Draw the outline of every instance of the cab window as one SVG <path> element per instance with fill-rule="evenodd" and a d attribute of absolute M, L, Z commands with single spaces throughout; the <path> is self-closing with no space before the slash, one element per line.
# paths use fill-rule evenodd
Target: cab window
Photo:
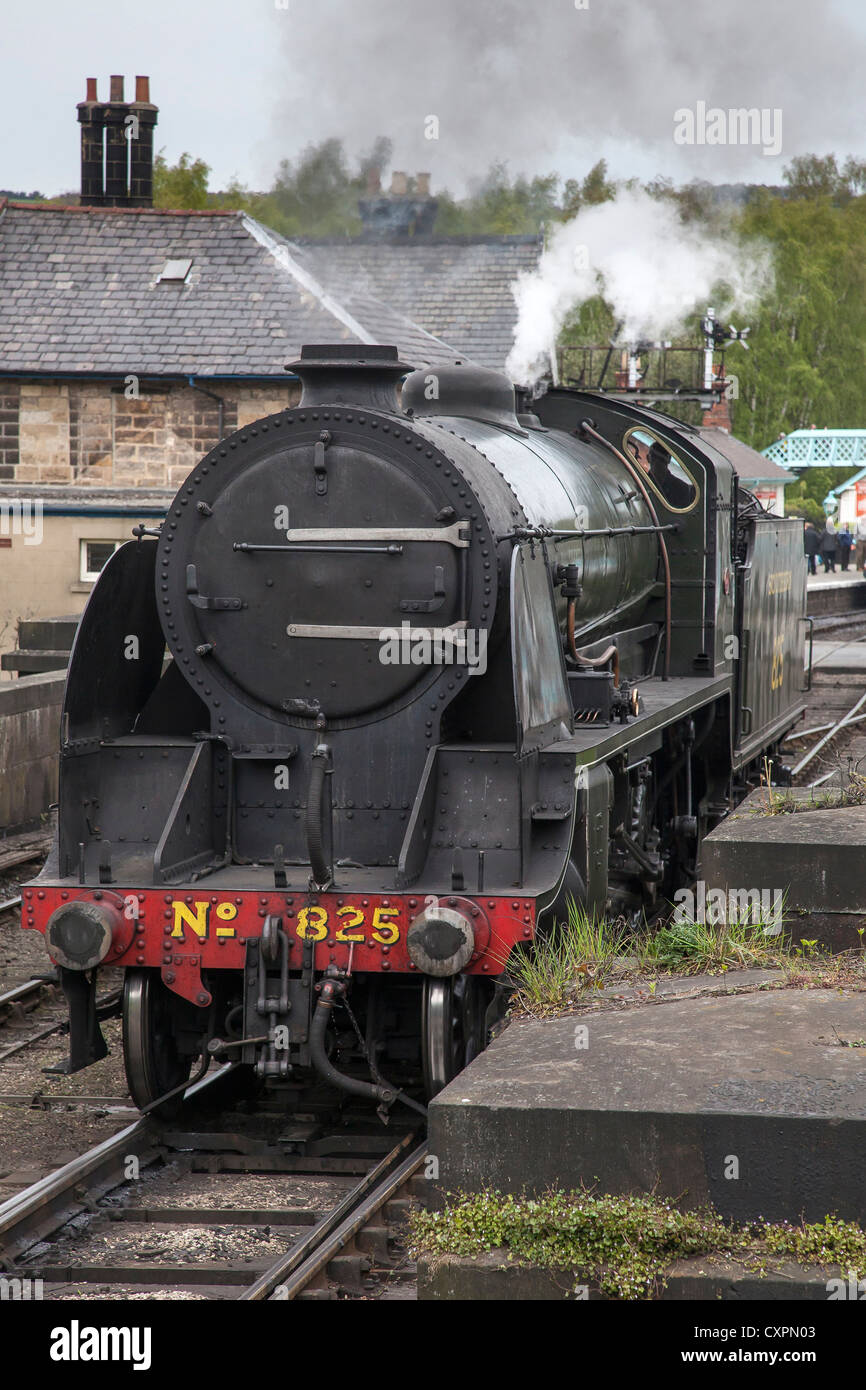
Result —
<path fill-rule="evenodd" d="M 686 464 L 674 454 L 666 443 L 645 428 L 632 428 L 626 434 L 623 442 L 625 455 L 640 468 L 642 477 L 668 510 L 680 512 L 691 510 L 698 500 L 698 488 Z"/>

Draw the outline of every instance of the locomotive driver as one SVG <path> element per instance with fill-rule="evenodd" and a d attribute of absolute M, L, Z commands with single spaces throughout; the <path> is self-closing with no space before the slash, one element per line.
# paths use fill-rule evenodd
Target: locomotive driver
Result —
<path fill-rule="evenodd" d="M 689 506 L 694 496 L 694 491 L 690 483 L 674 474 L 670 469 L 671 455 L 657 440 L 648 445 L 636 437 L 629 439 L 629 446 L 641 467 L 649 476 L 661 495 L 671 507 L 680 508 Z"/>

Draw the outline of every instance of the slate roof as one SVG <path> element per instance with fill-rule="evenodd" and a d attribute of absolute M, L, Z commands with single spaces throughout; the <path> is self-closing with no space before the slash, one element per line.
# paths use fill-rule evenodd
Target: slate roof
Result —
<path fill-rule="evenodd" d="M 361 287 L 345 286 L 339 297 L 321 282 L 307 256 L 241 212 L 63 207 L 41 207 L 0 202 L 0 370 L 10 372 L 268 377 L 285 379 L 284 364 L 298 356 L 303 343 L 383 343 L 396 345 L 402 358 L 418 367 L 453 361 L 461 354 Z M 186 284 L 159 282 L 159 274 L 169 258 L 193 258 Z"/>
<path fill-rule="evenodd" d="M 429 332 L 445 339 L 473 362 L 502 371 L 512 343 L 517 314 L 511 286 L 520 272 L 536 269 L 543 246 L 540 236 L 501 236 L 367 240 L 298 240 L 297 247 L 317 274 L 336 287 L 350 285 L 370 293 L 407 315 Z"/>
<path fill-rule="evenodd" d="M 695 432 L 730 462 L 738 477 L 745 481 L 775 483 L 794 483 L 798 480 L 795 475 L 786 470 L 723 429 L 716 427 L 700 427 Z"/>

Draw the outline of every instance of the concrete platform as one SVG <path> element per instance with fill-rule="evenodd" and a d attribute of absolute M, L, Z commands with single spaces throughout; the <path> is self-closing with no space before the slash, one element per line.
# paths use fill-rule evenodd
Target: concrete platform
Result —
<path fill-rule="evenodd" d="M 800 936 L 816 939 L 834 951 L 860 947 L 858 928 L 866 926 L 866 805 L 834 809 L 814 809 L 793 813 L 763 815 L 767 793 L 763 790 L 752 793 L 704 841 L 702 851 L 702 877 L 708 889 L 763 891 L 771 896 L 777 890 L 785 893 L 785 926 L 796 942 Z M 776 793 L 810 803 L 832 794 L 831 788 L 791 788 Z M 797 919 L 803 918 L 802 930 Z"/>
<path fill-rule="evenodd" d="M 866 581 L 861 571 L 851 568 L 846 572 L 837 571 L 829 574 L 822 572 L 815 576 L 809 576 L 807 582 L 806 609 L 809 616 L 826 621 L 834 617 L 849 616 L 854 619 L 866 609 Z"/>
<path fill-rule="evenodd" d="M 709 1203 L 730 1220 L 818 1220 L 831 1213 L 866 1223 L 866 1192 L 862 1157 L 866 1143 L 866 1049 L 838 1045 L 836 1034 L 850 1041 L 866 1040 L 866 994 L 787 989 L 659 1003 L 545 1021 L 516 1021 L 431 1103 L 429 1151 L 439 1159 L 438 1192 L 494 1190 L 539 1193 L 554 1184 L 567 1189 L 587 1185 L 607 1194 L 654 1192 L 691 1208 Z"/>
<path fill-rule="evenodd" d="M 866 685 L 866 641 L 834 642 L 830 640 L 815 640 L 813 645 L 812 662 L 812 671 L 828 675 L 851 674 L 864 676 L 864 685 Z M 804 656 L 804 667 L 808 666 L 808 644 Z"/>

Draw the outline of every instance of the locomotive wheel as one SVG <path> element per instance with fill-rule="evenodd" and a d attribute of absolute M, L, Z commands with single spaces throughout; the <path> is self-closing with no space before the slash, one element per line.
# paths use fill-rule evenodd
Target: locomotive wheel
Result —
<path fill-rule="evenodd" d="M 427 1097 L 431 1098 L 446 1086 L 486 1046 L 485 1021 L 487 1001 L 482 982 L 472 975 L 443 978 L 425 977 L 422 998 L 422 1057 L 424 1084 Z"/>
<path fill-rule="evenodd" d="M 143 1108 L 188 1080 L 192 1059 L 179 1054 L 173 1032 L 173 1022 L 168 991 L 157 974 L 148 969 L 130 970 L 125 975 L 122 1006 L 123 1051 L 126 1076 L 131 1096 L 138 1108 Z M 182 1097 L 178 1096 L 156 1110 L 164 1118 L 179 1108 Z"/>

